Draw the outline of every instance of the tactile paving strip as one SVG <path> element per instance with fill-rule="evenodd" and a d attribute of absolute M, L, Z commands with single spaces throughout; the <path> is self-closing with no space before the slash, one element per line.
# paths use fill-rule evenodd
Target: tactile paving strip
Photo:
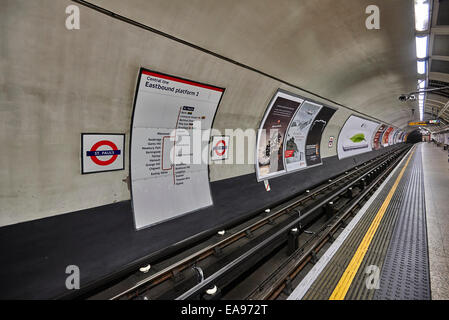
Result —
<path fill-rule="evenodd" d="M 408 201 L 408 197 L 413 196 L 408 193 L 408 186 L 410 182 L 413 160 L 416 155 L 416 151 L 413 155 L 410 163 L 406 169 L 402 178 L 398 185 L 385 213 L 362 262 L 345 297 L 345 300 L 370 300 L 374 298 L 377 289 L 366 284 L 369 277 L 366 271 L 372 272 L 372 267 L 382 270 L 384 262 L 386 258 L 388 248 L 393 237 L 395 226 L 401 211 L 401 206 L 404 201 Z M 380 200 L 383 202 L 385 197 Z"/>
<path fill-rule="evenodd" d="M 420 145 L 413 160 L 410 172 L 410 178 L 406 187 L 406 196 L 402 202 L 400 207 L 399 214 L 385 260 L 381 270 L 380 287 L 374 295 L 374 299 L 397 300 L 427 300 L 431 298 L 428 252 L 427 239 L 425 200 L 421 151 L 422 146 Z"/>

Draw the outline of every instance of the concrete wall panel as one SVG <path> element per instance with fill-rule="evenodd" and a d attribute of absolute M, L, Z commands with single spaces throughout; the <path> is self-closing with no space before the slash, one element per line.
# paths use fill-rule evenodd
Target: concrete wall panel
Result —
<path fill-rule="evenodd" d="M 214 128 L 221 130 L 227 128 L 257 129 L 270 99 L 278 87 L 334 106 L 302 91 L 180 43 L 112 18 L 83 6 L 79 6 L 81 13 L 81 29 L 69 31 L 65 26 L 65 8 L 75 3 L 67 0 L 1 0 L 0 20 L 0 141 L 4 151 L 0 155 L 0 226 L 32 220 L 130 199 L 127 183 L 129 154 L 127 152 L 124 171 L 86 175 L 80 175 L 80 133 L 87 132 L 126 133 L 126 150 L 129 150 L 129 135 L 132 107 L 138 71 L 141 66 L 158 71 L 227 88 L 217 113 Z M 216 181 L 255 172 L 253 164 L 210 166 L 210 180 Z M 339 129 L 351 112 L 340 107 L 324 132 L 322 144 L 323 157 L 335 156 L 335 148 L 327 149 L 328 135 L 338 136 Z M 320 74 L 298 73 L 294 81 L 303 84 L 313 77 L 311 89 L 329 87 L 328 94 L 336 83 L 327 79 L 328 69 L 309 69 Z M 126 7 L 147 10 L 143 2 L 126 2 Z M 240 39 L 230 53 L 239 53 L 240 41 L 251 39 L 250 35 L 244 39 Z M 284 64 L 283 69 L 295 66 L 280 56 L 278 62 Z M 111 7 L 124 8 L 125 2 L 110 1 Z M 181 23 L 176 17 L 166 16 L 166 20 L 176 24 Z M 165 14 L 154 7 L 152 14 Z M 272 73 L 280 77 L 284 75 L 271 68 Z M 230 54 L 244 60 L 245 56 Z M 217 32 L 217 38 L 226 36 Z M 265 46 L 271 46 L 269 37 Z M 346 94 L 356 94 L 349 90 Z"/>

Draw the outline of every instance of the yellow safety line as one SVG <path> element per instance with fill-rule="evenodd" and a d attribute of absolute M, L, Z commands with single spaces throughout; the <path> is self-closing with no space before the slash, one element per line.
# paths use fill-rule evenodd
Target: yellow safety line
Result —
<path fill-rule="evenodd" d="M 331 295 L 329 300 L 342 300 L 344 299 L 355 276 L 360 266 L 372 240 L 377 230 L 389 204 L 408 165 L 411 158 L 415 152 L 415 148 L 410 155 L 405 165 L 402 169 L 394 184 L 388 194 L 381 207 L 376 215 L 358 248 Z"/>

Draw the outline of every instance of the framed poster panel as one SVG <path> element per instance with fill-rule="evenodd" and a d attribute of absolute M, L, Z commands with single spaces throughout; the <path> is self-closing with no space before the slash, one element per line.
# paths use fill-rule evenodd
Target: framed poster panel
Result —
<path fill-rule="evenodd" d="M 268 106 L 260 125 L 257 137 L 256 150 L 256 175 L 258 181 L 269 179 L 277 176 L 321 164 L 321 159 L 320 146 L 322 134 L 326 126 L 336 109 L 328 107 L 310 100 L 279 89 L 272 98 Z"/>
<path fill-rule="evenodd" d="M 381 139 L 382 139 L 382 136 L 387 128 L 388 127 L 384 124 L 381 124 L 377 130 L 374 136 L 373 141 L 373 150 L 378 150 L 383 147 Z"/>
<path fill-rule="evenodd" d="M 124 170 L 125 156 L 125 134 L 103 133 L 81 133 L 81 173 L 86 174 Z"/>
<path fill-rule="evenodd" d="M 376 122 L 353 115 L 351 115 L 347 120 L 341 130 L 338 138 L 337 147 L 338 158 L 341 159 L 363 153 L 368 152 L 372 150 L 372 145 L 373 137 L 377 129 L 380 124 Z"/>

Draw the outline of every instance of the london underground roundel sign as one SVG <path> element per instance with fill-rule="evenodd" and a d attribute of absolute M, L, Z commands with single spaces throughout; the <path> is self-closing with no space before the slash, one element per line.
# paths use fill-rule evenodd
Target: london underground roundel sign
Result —
<path fill-rule="evenodd" d="M 82 174 L 109 171 L 124 170 L 124 134 L 82 134 Z"/>
<path fill-rule="evenodd" d="M 214 136 L 212 139 L 212 152 L 211 157 L 213 161 L 225 160 L 228 158 L 229 148 L 229 136 Z"/>
<path fill-rule="evenodd" d="M 214 148 L 215 153 L 219 156 L 223 156 L 225 154 L 227 147 L 226 142 L 223 140 L 221 140 L 217 142 Z"/>
<path fill-rule="evenodd" d="M 93 146 L 90 151 L 86 152 L 88 157 L 90 156 L 92 161 L 98 165 L 102 166 L 106 166 L 112 164 L 117 158 L 121 153 L 121 152 L 113 142 L 106 140 L 102 140 L 93 145 Z M 102 150 L 98 151 L 99 148 L 105 146 L 112 148 L 110 149 Z M 110 159 L 105 160 L 99 159 L 103 157 L 107 157 Z"/>

